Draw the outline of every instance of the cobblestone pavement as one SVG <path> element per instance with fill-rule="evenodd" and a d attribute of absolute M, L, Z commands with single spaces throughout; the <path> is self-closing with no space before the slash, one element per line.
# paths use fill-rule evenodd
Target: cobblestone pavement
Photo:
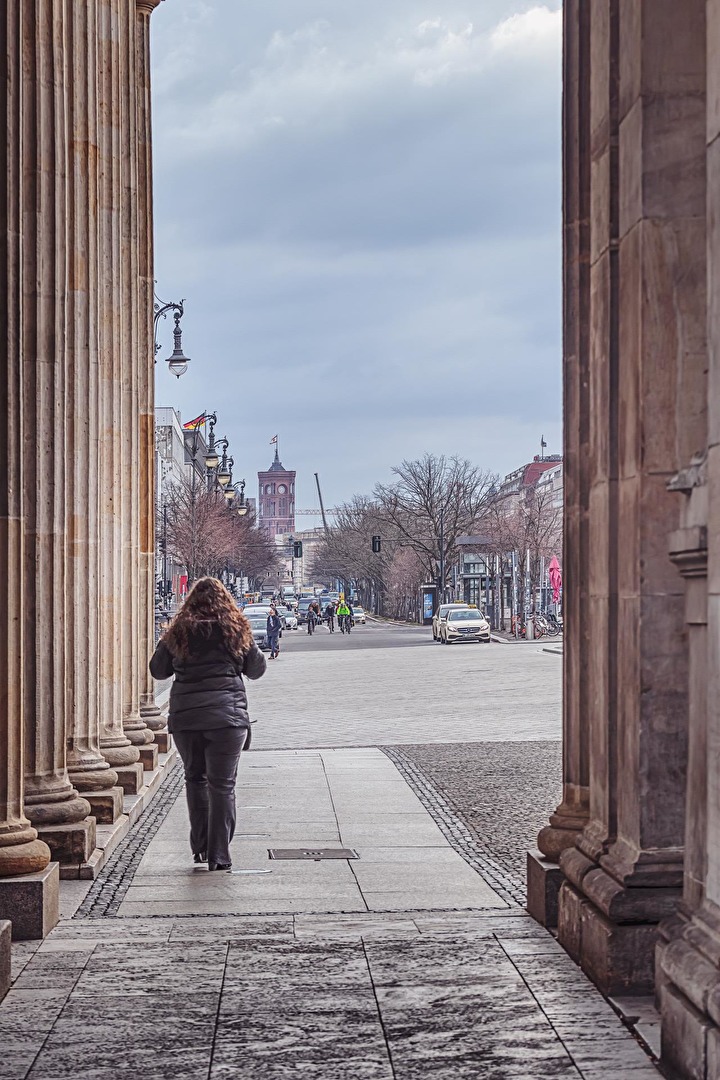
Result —
<path fill-rule="evenodd" d="M 526 914 L 518 901 L 522 883 L 511 854 L 531 819 L 515 805 L 549 799 L 559 709 L 556 659 L 525 650 L 519 668 L 487 649 L 433 649 L 417 636 L 407 647 L 368 634 L 373 648 L 363 650 L 360 637 L 340 655 L 334 644 L 322 656 L 311 643 L 289 650 L 253 692 L 253 707 L 269 740 L 305 739 L 306 749 L 264 750 L 244 755 L 238 780 L 239 826 L 234 846 L 234 869 L 272 867 L 271 875 L 211 874 L 190 862 L 180 769 L 169 772 L 160 793 L 86 893 L 44 942 L 17 943 L 13 950 L 13 987 L 0 1006 L 0 1080 L 219 1080 L 226 1077 L 269 1080 L 471 1080 L 656 1080 L 660 1074 L 632 1033 L 553 939 Z M 502 723 L 492 720 L 494 687 L 519 696 L 523 682 L 544 697 L 539 716 L 555 716 L 553 732 L 531 740 L 525 716 L 498 699 Z M 355 847 L 360 859 L 267 864 L 270 844 L 306 848 Z M 444 732 L 465 731 L 463 741 L 422 744 L 430 715 L 449 717 Z M 378 732 L 405 734 L 395 745 L 342 748 L 353 721 L 366 743 L 389 743 Z M 531 790 L 514 774 L 540 762 L 541 781 Z M 504 732 L 479 746 L 472 716 L 480 702 L 483 731 Z M 339 667 L 349 681 L 334 684 Z M 417 685 L 402 689 L 408 675 Z M 465 710 L 465 694 L 476 702 Z"/>
<path fill-rule="evenodd" d="M 537 834 L 561 799 L 561 744 L 554 740 L 527 742 L 504 742 L 407 745 L 395 747 L 393 759 L 402 767 L 403 760 L 413 764 L 428 787 L 441 795 L 451 810 L 465 825 L 479 847 L 493 858 L 514 880 L 524 882 L 526 851 L 536 845 Z"/>

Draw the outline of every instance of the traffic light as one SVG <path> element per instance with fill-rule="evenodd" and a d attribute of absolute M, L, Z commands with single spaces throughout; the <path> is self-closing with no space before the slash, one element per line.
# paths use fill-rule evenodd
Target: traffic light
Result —
<path fill-rule="evenodd" d="M 295 541 L 293 544 L 293 558 L 298 559 L 303 558 L 303 545 L 302 541 Z"/>
<path fill-rule="evenodd" d="M 378 535 L 372 535 L 372 553 L 381 553 L 381 537 Z"/>

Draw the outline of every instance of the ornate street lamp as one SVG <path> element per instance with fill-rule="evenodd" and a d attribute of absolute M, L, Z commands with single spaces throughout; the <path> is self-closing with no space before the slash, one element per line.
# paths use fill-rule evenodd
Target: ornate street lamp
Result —
<path fill-rule="evenodd" d="M 209 423 L 209 433 L 208 446 L 205 458 L 206 469 L 211 470 L 217 468 L 219 461 L 219 457 L 217 451 L 217 445 L 215 440 L 214 429 L 217 420 L 216 413 L 206 414 L 206 418 Z"/>
<path fill-rule="evenodd" d="M 156 357 L 161 347 L 157 339 L 157 330 L 160 317 L 167 318 L 167 312 L 171 310 L 175 311 L 174 318 L 175 325 L 173 330 L 174 344 L 174 352 L 165 360 L 170 370 L 178 379 L 186 372 L 190 359 L 183 354 L 182 347 L 182 332 L 180 326 L 180 320 L 184 313 L 184 301 L 164 303 L 155 295 L 154 312 L 154 351 Z"/>
<path fill-rule="evenodd" d="M 230 459 L 230 468 L 229 465 L 227 455 L 227 440 L 225 440 L 225 446 L 223 450 L 222 460 L 219 465 L 217 475 L 217 480 L 220 486 L 224 489 L 230 483 L 232 476 L 231 469 L 232 459 Z"/>
<path fill-rule="evenodd" d="M 242 479 L 236 487 L 240 489 L 235 509 L 239 516 L 245 516 L 248 512 L 249 508 L 246 501 L 245 494 L 245 479 Z"/>
<path fill-rule="evenodd" d="M 218 475 L 218 479 L 223 485 L 223 494 L 229 504 L 235 499 L 235 492 L 232 480 L 232 470 L 234 463 L 233 457 L 228 459 L 227 465 L 228 467 L 227 479 L 224 484 L 219 473 Z"/>

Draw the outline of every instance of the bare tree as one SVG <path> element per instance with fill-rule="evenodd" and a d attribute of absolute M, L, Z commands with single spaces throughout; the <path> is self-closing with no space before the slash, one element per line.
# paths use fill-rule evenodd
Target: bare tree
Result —
<path fill-rule="evenodd" d="M 416 553 L 428 580 L 436 581 L 442 596 L 445 590 L 448 569 L 457 553 L 457 541 L 460 536 L 473 534 L 483 528 L 490 500 L 490 492 L 495 478 L 489 472 L 478 469 L 465 459 L 425 454 L 422 458 L 412 461 L 404 461 L 392 470 L 397 479 L 390 485 L 376 485 L 374 492 L 378 518 L 392 539 L 396 539 Z"/>
<path fill-rule="evenodd" d="M 556 506 L 552 490 L 534 486 L 517 494 L 495 500 L 488 515 L 488 532 L 491 537 L 494 551 L 500 555 L 505 567 L 514 554 L 520 581 L 526 582 L 528 595 L 527 600 L 531 612 L 535 612 L 537 593 L 540 585 L 543 560 L 549 560 L 553 554 L 561 554 L 563 513 L 562 506 Z M 514 614 L 522 615 L 525 607 L 524 588 L 518 588 Z"/>
<path fill-rule="evenodd" d="M 259 586 L 269 571 L 277 570 L 280 566 L 281 561 L 277 546 L 265 533 L 257 527 L 257 522 L 254 514 L 251 512 L 242 517 L 236 516 L 234 547 L 231 563 L 235 573 L 248 578 L 251 589 Z"/>
<path fill-rule="evenodd" d="M 165 521 L 158 524 L 167 540 L 167 553 L 186 568 L 189 584 L 204 575 L 220 577 L 224 571 L 231 571 L 248 577 L 253 584 L 264 577 L 267 571 L 280 564 L 276 546 L 257 526 L 254 515 L 250 513 L 242 517 L 229 508 L 223 495 L 218 492 L 209 492 L 200 477 L 193 475 L 175 483 L 169 488 L 165 502 Z"/>

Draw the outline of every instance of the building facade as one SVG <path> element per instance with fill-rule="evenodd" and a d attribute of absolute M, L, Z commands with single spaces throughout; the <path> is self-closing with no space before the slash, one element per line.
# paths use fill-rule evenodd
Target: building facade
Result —
<path fill-rule="evenodd" d="M 258 472 L 258 494 L 259 526 L 272 538 L 295 532 L 295 494 L 296 472 L 292 470 L 286 470 L 280 461 L 278 451 L 276 447 L 274 460 L 267 471 Z"/>

